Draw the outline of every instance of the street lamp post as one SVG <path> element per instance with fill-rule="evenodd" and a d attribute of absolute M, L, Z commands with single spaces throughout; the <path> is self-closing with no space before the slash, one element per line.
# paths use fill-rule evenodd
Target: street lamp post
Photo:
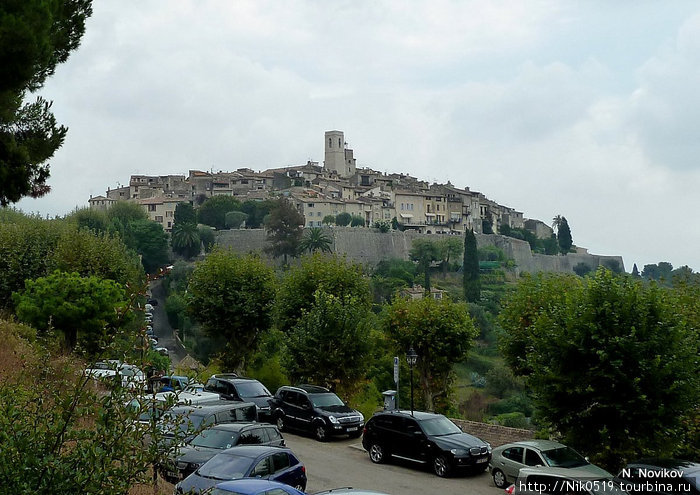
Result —
<path fill-rule="evenodd" d="M 411 415 L 413 415 L 414 406 L 413 389 L 413 369 L 416 363 L 418 356 L 412 346 L 411 346 L 408 351 L 406 355 L 407 362 L 409 366 L 410 370 L 410 382 L 411 404 Z"/>

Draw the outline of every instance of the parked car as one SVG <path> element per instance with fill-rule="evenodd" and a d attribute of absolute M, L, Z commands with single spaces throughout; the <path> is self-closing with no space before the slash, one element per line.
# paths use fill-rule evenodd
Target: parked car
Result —
<path fill-rule="evenodd" d="M 118 360 L 109 360 L 94 363 L 92 367 L 85 370 L 86 374 L 92 378 L 101 381 L 114 381 L 118 383 L 123 387 L 129 389 L 137 389 L 146 385 L 146 379 L 145 375 L 141 369 L 134 365 L 123 363 Z"/>
<path fill-rule="evenodd" d="M 165 444 L 188 442 L 197 434 L 206 427 L 217 424 L 239 422 L 252 422 L 257 420 L 255 404 L 243 402 L 226 402 L 222 403 L 208 403 L 196 405 L 177 406 L 164 413 L 160 419 L 160 427 L 163 438 Z"/>
<path fill-rule="evenodd" d="M 516 480 L 521 467 L 529 467 L 542 466 L 568 468 L 579 468 L 597 476 L 612 477 L 610 473 L 591 463 L 573 449 L 558 442 L 547 440 L 530 440 L 505 444 L 493 449 L 492 456 L 489 467 L 495 485 L 499 488 L 505 488 Z"/>
<path fill-rule="evenodd" d="M 177 391 L 202 391 L 204 386 L 200 383 L 195 382 L 186 376 L 174 375 L 170 375 L 157 378 L 156 389 L 160 392 Z"/>
<path fill-rule="evenodd" d="M 630 493 L 661 494 L 665 495 L 670 494 L 700 495 L 700 463 L 674 459 L 649 458 L 636 461 L 626 465 L 617 476 L 623 482 L 623 486 Z"/>
<path fill-rule="evenodd" d="M 272 395 L 264 385 L 257 380 L 250 378 L 240 376 L 234 373 L 212 375 L 205 384 L 204 390 L 220 394 L 223 399 L 228 400 L 253 402 L 257 405 L 258 416 L 261 421 L 271 421 L 269 400 L 272 399 Z"/>
<path fill-rule="evenodd" d="M 305 467 L 290 449 L 285 448 L 262 446 L 238 446 L 223 451 L 213 457 L 194 472 L 175 486 L 175 494 L 193 493 L 197 494 L 210 487 L 215 487 L 219 482 L 243 478 L 260 478 L 280 482 L 294 487 L 301 491 L 305 489 L 307 480 Z"/>
<path fill-rule="evenodd" d="M 304 493 L 288 485 L 274 481 L 259 479 L 252 479 L 247 478 L 219 483 L 206 494 L 209 495 L 281 495 L 285 494 L 292 495 L 305 495 Z"/>
<path fill-rule="evenodd" d="M 318 441 L 325 441 L 330 436 L 347 434 L 353 437 L 359 437 L 362 433 L 364 422 L 364 416 L 360 412 L 349 407 L 335 394 L 322 387 L 311 385 L 300 385 L 295 387 L 285 386 L 279 388 L 271 402 L 273 419 L 280 430 L 291 429 L 305 431 L 313 434 Z"/>
<path fill-rule="evenodd" d="M 567 468 L 540 466 L 538 467 L 525 467 L 521 469 L 512 489 L 509 488 L 511 495 L 627 495 L 617 480 L 611 475 L 606 476 L 596 475 L 584 468 Z"/>
<path fill-rule="evenodd" d="M 281 434 L 275 426 L 267 424 L 255 423 L 230 423 L 216 425 L 202 431 L 187 443 L 180 446 L 169 453 L 169 458 L 163 469 L 163 475 L 168 481 L 175 482 L 184 479 L 215 455 L 225 449 L 240 445 L 262 445 L 280 447 L 285 446 L 285 442 Z"/>
<path fill-rule="evenodd" d="M 370 460 L 375 463 L 384 463 L 395 457 L 430 466 L 435 474 L 441 477 L 449 476 L 454 470 L 467 469 L 477 472 L 486 471 L 491 455 L 491 448 L 489 444 L 478 438 L 462 431 L 458 426 L 443 415 L 417 411 L 411 412 L 394 410 L 376 413 L 368 420 L 364 430 L 362 445 L 369 454 Z"/>
<path fill-rule="evenodd" d="M 345 487 L 341 488 L 337 488 L 314 493 L 314 495 L 372 495 L 389 495 L 383 492 L 379 492 L 368 490 L 361 489 L 357 489 L 350 487 Z"/>

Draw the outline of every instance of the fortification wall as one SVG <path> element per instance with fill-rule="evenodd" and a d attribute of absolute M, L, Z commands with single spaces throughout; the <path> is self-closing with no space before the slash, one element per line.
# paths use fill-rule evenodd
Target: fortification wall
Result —
<path fill-rule="evenodd" d="M 329 227 L 323 229 L 332 240 L 332 252 L 345 255 L 350 260 L 366 265 L 373 266 L 383 259 L 394 257 L 407 260 L 413 240 L 420 238 L 433 239 L 450 236 L 447 234 L 421 234 L 411 231 L 382 233 L 374 229 L 343 227 Z M 610 260 L 619 263 L 620 268 L 624 269 L 622 256 L 606 256 L 594 255 L 583 252 L 568 254 L 564 256 L 551 256 L 531 253 L 528 242 L 495 234 L 476 234 L 477 244 L 480 247 L 491 245 L 503 250 L 507 257 L 515 260 L 517 273 L 526 272 L 534 273 L 539 271 L 572 272 L 577 263 L 584 263 L 594 269 Z M 217 244 L 234 250 L 241 253 L 262 252 L 267 243 L 264 229 L 242 229 L 221 231 L 217 232 Z"/>

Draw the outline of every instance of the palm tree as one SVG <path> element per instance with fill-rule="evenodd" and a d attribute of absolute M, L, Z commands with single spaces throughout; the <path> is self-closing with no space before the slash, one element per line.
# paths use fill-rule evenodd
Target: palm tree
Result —
<path fill-rule="evenodd" d="M 197 225 L 193 223 L 184 223 L 180 222 L 174 224 L 171 235 L 171 246 L 174 252 L 181 254 L 188 259 L 200 253 L 201 247 L 201 243 Z"/>
<path fill-rule="evenodd" d="M 305 252 L 307 251 L 312 253 L 319 250 L 323 252 L 331 252 L 332 239 L 326 235 L 320 227 L 313 227 L 308 230 L 299 245 L 300 252 Z"/>
<path fill-rule="evenodd" d="M 556 215 L 553 219 L 552 228 L 557 231 L 562 223 L 565 219 L 564 217 L 560 215 Z"/>

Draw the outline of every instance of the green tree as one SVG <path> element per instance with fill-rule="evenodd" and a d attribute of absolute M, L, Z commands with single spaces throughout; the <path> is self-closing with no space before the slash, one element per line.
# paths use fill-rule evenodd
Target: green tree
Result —
<path fill-rule="evenodd" d="M 221 361 L 227 369 L 242 370 L 247 360 L 256 349 L 260 336 L 269 328 L 271 320 L 271 311 L 275 296 L 276 279 L 272 270 L 259 258 L 252 255 L 241 257 L 227 251 L 215 249 L 203 262 L 198 263 L 191 277 L 188 288 L 188 310 L 202 325 L 207 335 L 219 345 Z"/>
<path fill-rule="evenodd" d="M 108 218 L 105 211 L 88 207 L 77 209 L 68 216 L 67 219 L 76 223 L 78 227 L 90 230 L 96 233 L 102 233 L 107 231 L 108 227 Z"/>
<path fill-rule="evenodd" d="M 205 252 L 210 252 L 213 248 L 215 244 L 215 236 L 214 232 L 212 228 L 208 226 L 201 225 L 198 227 L 198 231 L 200 239 L 203 244 Z"/>
<path fill-rule="evenodd" d="M 336 219 L 337 218 L 333 215 L 327 215 L 323 217 L 322 223 L 325 225 L 335 225 Z"/>
<path fill-rule="evenodd" d="M 480 277 L 479 266 L 479 256 L 476 239 L 473 229 L 465 231 L 463 266 L 463 287 L 465 300 L 472 303 L 479 301 L 481 297 Z"/>
<path fill-rule="evenodd" d="M 276 257 L 282 256 L 286 266 L 288 256 L 297 256 L 302 235 L 302 229 L 305 222 L 304 218 L 292 204 L 283 197 L 272 210 L 266 220 L 267 239 L 270 244 L 264 250 Z"/>
<path fill-rule="evenodd" d="M 199 254 L 201 249 L 201 242 L 199 234 L 199 229 L 195 223 L 179 222 L 175 222 L 172 229 L 171 236 L 171 246 L 173 251 L 189 259 Z"/>
<path fill-rule="evenodd" d="M 631 275 L 636 278 L 639 278 L 640 276 L 639 270 L 638 269 L 636 263 L 634 263 Z"/>
<path fill-rule="evenodd" d="M 114 229 L 121 231 L 130 223 L 134 221 L 144 220 L 148 220 L 148 215 L 142 206 L 137 203 L 126 201 L 116 201 L 107 211 L 107 216 Z"/>
<path fill-rule="evenodd" d="M 369 304 L 371 300 L 368 277 L 364 273 L 361 266 L 347 261 L 343 258 L 316 253 L 302 258 L 300 265 L 289 270 L 282 281 L 277 296 L 275 312 L 277 328 L 286 334 L 297 322 L 304 312 L 309 312 L 315 301 L 314 296 L 317 289 L 345 301 L 350 295 L 355 297 L 364 304 Z"/>
<path fill-rule="evenodd" d="M 261 228 L 263 225 L 265 216 L 267 216 L 275 205 L 275 201 L 269 200 L 259 201 L 249 200 L 242 203 L 240 210 L 248 215 L 246 222 L 246 228 L 254 229 Z"/>
<path fill-rule="evenodd" d="M 308 252 L 312 253 L 316 251 L 327 252 L 332 252 L 332 239 L 324 233 L 323 229 L 317 227 L 313 227 L 308 229 L 302 239 L 299 245 L 300 252 Z"/>
<path fill-rule="evenodd" d="M 428 410 L 445 410 L 449 402 L 450 388 L 454 379 L 453 366 L 464 359 L 478 332 L 469 316 L 466 305 L 452 302 L 447 299 L 437 300 L 428 297 L 418 300 L 396 299 L 387 308 L 383 318 L 383 327 L 397 354 L 404 355 L 412 345 L 418 356 L 416 368 L 418 383 Z"/>
<path fill-rule="evenodd" d="M 557 232 L 557 238 L 559 246 L 561 252 L 565 254 L 570 251 L 573 244 L 570 228 L 568 222 L 565 217 L 561 217 L 561 221 L 558 227 Z"/>
<path fill-rule="evenodd" d="M 352 215 L 350 225 L 352 227 L 364 227 L 365 225 L 365 221 L 363 217 L 355 215 Z"/>
<path fill-rule="evenodd" d="M 586 263 L 582 262 L 578 262 L 573 268 L 574 273 L 578 274 L 577 275 L 582 277 L 586 275 L 592 271 L 592 267 Z"/>
<path fill-rule="evenodd" d="M 369 367 L 369 354 L 371 350 L 370 327 L 371 305 L 366 301 L 348 294 L 341 298 L 318 289 L 313 295 L 314 299 L 312 306 L 302 314 L 286 336 L 286 367 L 291 378 L 296 382 L 304 382 L 320 384 L 335 389 L 336 386 L 346 387 L 351 386 L 364 376 Z"/>
<path fill-rule="evenodd" d="M 503 355 L 516 374 L 524 375 L 532 392 L 539 416 L 561 435 L 566 443 L 588 454 L 597 454 L 597 460 L 610 470 L 618 469 L 625 458 L 673 452 L 674 435 L 682 417 L 697 407 L 700 396 L 697 330 L 689 323 L 688 311 L 678 311 L 677 296 L 668 290 L 599 268 L 594 276 L 583 279 L 574 276 L 544 275 L 524 279 L 506 303 L 501 316 L 501 324 L 505 331 L 500 339 Z"/>
<path fill-rule="evenodd" d="M 225 218 L 225 224 L 228 229 L 239 229 L 243 223 L 247 221 L 248 215 L 241 211 L 231 211 L 226 213 Z"/>
<path fill-rule="evenodd" d="M 419 269 L 424 275 L 424 288 L 427 294 L 431 290 L 430 269 L 432 263 L 440 259 L 439 250 L 433 241 L 426 239 L 415 239 L 412 244 L 409 254 L 409 258 L 413 261 L 417 262 Z"/>
<path fill-rule="evenodd" d="M 182 223 L 186 223 L 197 224 L 197 215 L 195 210 L 193 206 L 190 202 L 182 202 L 177 204 L 175 209 L 174 216 L 174 224 Z"/>
<path fill-rule="evenodd" d="M 199 207 L 197 211 L 199 223 L 211 226 L 218 230 L 222 230 L 226 228 L 225 220 L 226 214 L 231 211 L 240 211 L 241 205 L 239 201 L 231 196 L 221 195 L 217 195 L 206 199 Z"/>
<path fill-rule="evenodd" d="M 115 323 L 117 318 L 117 308 L 124 304 L 125 295 L 123 289 L 113 280 L 103 280 L 93 276 L 83 277 L 76 273 L 55 272 L 48 276 L 26 281 L 24 291 L 12 294 L 17 316 L 22 321 L 44 332 L 53 327 L 64 335 L 66 346 L 72 350 L 79 343 L 88 354 L 93 355 L 99 351 L 99 346 L 105 342 L 107 328 Z"/>
<path fill-rule="evenodd" d="M 442 267 L 443 275 L 446 275 L 451 260 L 453 260 L 460 256 L 463 252 L 463 243 L 458 237 L 450 236 L 441 239 L 436 242 L 436 246 L 440 256 Z"/>
<path fill-rule="evenodd" d="M 377 229 L 382 233 L 386 233 L 390 232 L 391 228 L 391 222 L 386 220 L 379 220 L 374 223 L 373 227 Z"/>
<path fill-rule="evenodd" d="M 349 213 L 343 212 L 336 216 L 336 220 L 335 221 L 336 225 L 344 227 L 350 225 L 352 220 L 352 217 Z"/>
<path fill-rule="evenodd" d="M 58 64 L 65 62 L 71 52 L 77 48 L 85 28 L 85 22 L 92 12 L 90 0 L 66 0 L 59 2 L 49 2 L 37 0 L 7 1 L 0 6 L 0 113 L 0 207 L 19 201 L 24 196 L 39 197 L 45 195 L 51 188 L 45 183 L 51 174 L 47 162 L 63 144 L 67 131 L 66 127 L 57 125 L 56 119 L 50 110 L 52 103 L 38 96 L 34 102 L 25 102 L 25 96 L 42 88 L 47 78 L 53 75 Z"/>
<path fill-rule="evenodd" d="M 128 228 L 129 234 L 127 237 L 131 242 L 128 246 L 134 248 L 137 253 L 141 255 L 142 263 L 147 273 L 155 273 L 161 267 L 165 265 L 169 262 L 168 244 L 168 234 L 164 232 L 161 224 L 148 220 L 140 220 L 130 222 Z"/>

